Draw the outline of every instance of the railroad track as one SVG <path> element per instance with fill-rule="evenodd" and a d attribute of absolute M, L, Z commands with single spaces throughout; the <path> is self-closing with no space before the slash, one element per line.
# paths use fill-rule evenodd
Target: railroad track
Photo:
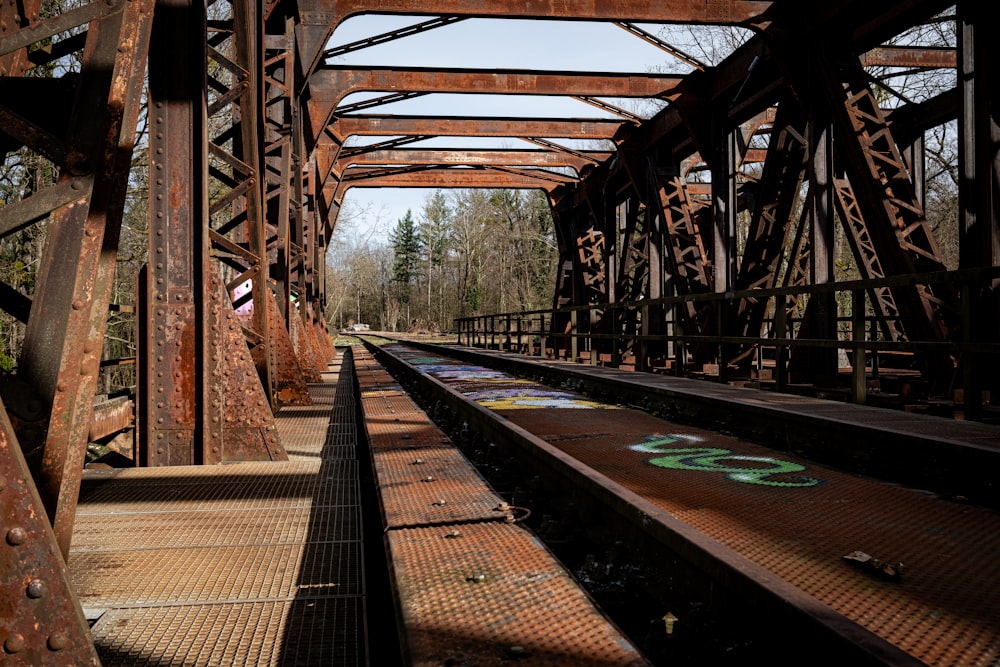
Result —
<path fill-rule="evenodd" d="M 368 342 L 369 349 L 454 440 L 508 504 L 527 507 L 532 514 L 524 523 L 552 549 L 655 665 L 690 660 L 708 664 L 732 664 L 758 658 L 772 664 L 887 664 L 976 665 L 997 662 L 1000 616 L 993 603 L 1000 593 L 993 563 L 1000 523 L 992 510 L 852 474 L 728 435 L 667 421 L 643 411 L 579 393 L 577 385 L 554 387 L 448 355 L 449 348 Z"/>

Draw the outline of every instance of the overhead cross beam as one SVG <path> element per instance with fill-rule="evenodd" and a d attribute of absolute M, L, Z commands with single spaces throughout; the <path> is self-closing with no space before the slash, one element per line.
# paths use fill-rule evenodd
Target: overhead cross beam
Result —
<path fill-rule="evenodd" d="M 529 137 L 613 140 L 619 133 L 623 124 L 621 120 L 598 118 L 557 118 L 485 117 L 378 115 L 344 115 L 335 117 L 329 126 L 329 131 L 340 140 L 344 141 L 353 136 L 386 136 L 403 135 L 471 137 Z"/>
<path fill-rule="evenodd" d="M 647 98 L 666 97 L 674 92 L 684 78 L 676 75 L 584 72 L 558 72 L 527 70 L 500 70 L 447 68 L 437 69 L 398 67 L 363 68 L 339 67 L 322 67 L 311 76 L 309 95 L 306 105 L 308 135 L 307 148 L 311 150 L 324 129 L 332 122 L 338 106 L 345 97 L 356 92 L 410 92 L 476 94 L 504 94 L 558 96 L 593 96 Z"/>
<path fill-rule="evenodd" d="M 505 149 L 490 149 L 478 150 L 439 148 L 420 149 L 377 150 L 352 154 L 338 161 L 337 168 L 342 170 L 352 165 L 366 166 L 381 165 L 495 165 L 541 167 L 569 167 L 578 172 L 587 164 L 606 159 L 611 155 L 607 152 L 590 152 L 575 156 L 562 151 L 523 149 L 519 150 Z"/>
<path fill-rule="evenodd" d="M 302 69 L 302 80 L 306 81 L 319 64 L 326 44 L 338 25 L 353 16 L 368 13 L 486 18 L 562 19 L 636 23 L 665 23 L 715 25 L 761 25 L 765 12 L 771 7 L 771 2 L 759 0 L 666 0 L 657 3 L 646 0 L 622 0 L 579 3 L 568 3 L 563 0 L 532 0 L 528 2 L 512 2 L 508 0 L 483 0 L 472 3 L 462 0 L 297 0 L 301 22 L 298 40 Z"/>

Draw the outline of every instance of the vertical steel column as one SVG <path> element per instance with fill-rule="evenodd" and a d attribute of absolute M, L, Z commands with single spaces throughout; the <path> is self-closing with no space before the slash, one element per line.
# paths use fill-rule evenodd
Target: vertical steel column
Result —
<path fill-rule="evenodd" d="M 733 289 L 736 272 L 735 236 L 737 207 L 736 179 L 738 152 L 736 143 L 737 133 L 726 127 L 719 120 L 714 134 L 716 141 L 716 153 L 712 166 L 713 230 L 713 288 L 716 293 L 725 293 Z"/>
<path fill-rule="evenodd" d="M 713 287 L 715 292 L 725 294 L 734 290 L 736 272 L 736 231 L 737 201 L 736 182 L 739 153 L 737 144 L 738 132 L 726 127 L 721 119 L 716 119 L 713 134 L 716 142 L 714 159 L 712 163 L 713 233 Z M 729 335 L 727 318 L 729 303 L 721 300 L 714 303 L 715 332 L 721 336 Z M 715 362 L 718 366 L 719 380 L 725 382 L 727 375 L 730 346 L 720 344 L 711 346 L 715 353 Z"/>
<path fill-rule="evenodd" d="M 820 285 L 835 282 L 834 267 L 834 209 L 832 129 L 823 112 L 817 112 L 809 121 L 807 127 L 809 191 L 810 195 L 809 204 L 811 261 L 809 267 L 811 284 Z M 836 309 L 835 295 L 831 293 L 812 294 L 809 304 L 810 325 L 809 336 L 826 340 L 835 340 L 837 336 Z M 833 348 L 809 349 L 807 355 L 810 360 L 808 373 L 811 377 L 826 376 L 831 377 L 837 374 L 837 351 Z"/>
<path fill-rule="evenodd" d="M 149 191 L 149 258 L 144 299 L 140 297 L 140 323 L 141 327 L 138 389 L 140 466 L 191 465 L 204 462 L 203 439 L 198 411 L 205 398 L 200 386 L 205 342 L 202 338 L 201 323 L 208 296 L 201 291 L 206 267 L 208 178 L 205 78 L 206 45 L 204 4 L 202 0 L 157 0 L 149 60 Z"/>
<path fill-rule="evenodd" d="M 992 42 L 990 19 L 982 5 L 968 0 L 958 3 L 958 83 L 960 91 L 959 142 L 960 269 L 974 269 L 1000 265 L 1000 215 L 997 210 L 1000 199 L 1000 126 L 996 120 L 1000 110 L 1000 55 Z M 994 340 L 1000 318 L 997 295 L 998 279 L 963 288 L 962 297 L 962 319 L 963 339 L 970 342 Z M 984 389 L 996 384 L 997 367 L 985 365 L 966 353 L 962 360 L 962 379 L 966 419 L 977 419 L 982 411 Z"/>
<path fill-rule="evenodd" d="M 247 155 L 242 144 L 227 152 L 219 136 L 238 143 L 254 133 L 250 119 L 242 131 L 225 129 L 210 142 L 208 116 L 231 106 L 226 101 L 207 104 L 205 73 L 209 44 L 206 38 L 206 12 L 203 0 L 162 0 L 158 6 L 150 64 L 151 129 L 150 134 L 150 260 L 145 302 L 147 329 L 140 338 L 140 446 L 143 465 L 171 465 L 288 458 L 278 442 L 268 399 L 246 343 L 245 328 L 239 320 L 217 262 L 209 257 L 209 251 L 243 271 L 233 281 L 233 288 L 251 277 L 266 288 L 263 272 L 253 264 L 262 256 L 253 252 L 255 237 L 251 230 L 235 241 L 223 234 L 235 225 L 213 230 L 210 215 L 228 216 L 230 207 L 239 224 L 254 214 L 253 195 L 238 203 L 237 199 L 254 188 L 255 170 L 234 154 Z M 229 72 L 246 71 L 217 50 L 218 42 L 239 31 L 248 43 L 250 27 L 238 20 L 244 27 L 216 33 L 211 47 L 214 61 Z M 227 196 L 209 206 L 209 175 L 234 187 Z M 256 311 L 266 311 L 266 292 L 255 299 Z M 266 333 L 254 339 L 269 352 Z M 222 164 L 232 168 L 232 176 L 223 173 Z"/>

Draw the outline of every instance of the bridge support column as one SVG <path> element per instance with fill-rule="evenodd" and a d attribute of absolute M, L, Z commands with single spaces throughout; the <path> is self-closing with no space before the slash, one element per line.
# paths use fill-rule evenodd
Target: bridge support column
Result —
<path fill-rule="evenodd" d="M 150 151 L 149 265 L 140 295 L 140 314 L 138 398 L 139 465 L 207 464 L 238 460 L 287 459 L 275 432 L 269 397 L 260 380 L 240 322 L 215 260 L 209 259 L 208 136 L 205 67 L 207 53 L 204 5 L 191 0 L 158 0 L 149 61 Z"/>

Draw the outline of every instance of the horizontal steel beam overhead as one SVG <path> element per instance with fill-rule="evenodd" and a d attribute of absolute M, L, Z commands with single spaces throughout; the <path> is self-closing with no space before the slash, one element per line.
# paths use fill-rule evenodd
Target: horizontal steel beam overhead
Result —
<path fill-rule="evenodd" d="M 379 150 L 355 154 L 338 160 L 338 168 L 344 169 L 351 165 L 493 165 L 552 167 L 572 167 L 578 171 L 586 164 L 604 160 L 611 156 L 611 152 L 601 151 L 588 151 L 579 157 L 559 151 L 528 149 L 517 150 L 505 149 L 488 149 L 431 148 L 427 149 L 401 149 Z"/>
<path fill-rule="evenodd" d="M 388 170 L 371 170 L 370 176 L 342 181 L 337 185 L 334 200 L 340 202 L 347 190 L 355 187 L 372 188 L 453 188 L 522 189 L 541 189 L 549 191 L 559 183 L 548 179 L 554 174 L 528 175 L 524 171 L 516 172 L 488 169 L 450 168 L 442 167 L 414 170 L 403 170 L 394 173 Z"/>
<path fill-rule="evenodd" d="M 402 14 L 416 15 L 433 14 L 479 17 L 592 20 L 667 23 L 742 23 L 758 16 L 768 8 L 771 3 L 757 0 L 662 0 L 655 2 L 648 0 L 593 0 L 586 2 L 568 3 L 564 0 L 479 0 L 473 3 L 466 0 L 327 0 L 323 4 L 331 9 L 336 16 L 344 18 L 363 13 Z"/>
<path fill-rule="evenodd" d="M 514 117 L 443 117 L 376 115 L 336 117 L 328 129 L 342 142 L 352 136 L 427 136 L 528 137 L 590 139 L 613 140 L 623 124 L 622 120 L 589 118 L 571 119 L 522 118 Z"/>
<path fill-rule="evenodd" d="M 322 67 L 311 76 L 310 95 L 307 105 L 310 133 L 308 149 L 313 149 L 316 139 L 333 118 L 337 105 L 348 95 L 355 92 L 391 92 L 410 91 L 436 93 L 510 94 L 556 96 L 596 96 L 646 98 L 664 97 L 673 93 L 684 77 L 651 73 L 617 73 L 474 69 L 378 68 Z"/>
<path fill-rule="evenodd" d="M 864 53 L 861 57 L 862 66 L 879 66 L 917 68 L 955 68 L 957 64 L 957 54 L 954 48 L 918 48 L 880 47 Z"/>
<path fill-rule="evenodd" d="M 594 0 L 570 3 L 562 0 L 480 0 L 471 3 L 467 0 L 297 0 L 299 21 L 298 38 L 303 80 L 317 67 L 327 43 L 338 24 L 355 15 L 369 13 L 415 15 L 433 15 L 490 18 L 553 19 L 645 23 L 673 23 L 735 25 L 754 23 L 770 8 L 772 2 L 759 0 L 663 0 L 655 2 L 648 0 Z"/>

